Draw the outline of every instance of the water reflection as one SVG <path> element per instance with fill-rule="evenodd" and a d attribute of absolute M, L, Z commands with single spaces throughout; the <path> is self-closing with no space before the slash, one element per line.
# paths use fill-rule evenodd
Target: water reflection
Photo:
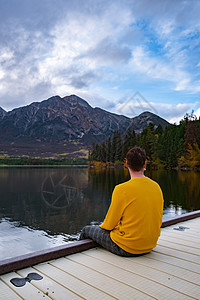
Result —
<path fill-rule="evenodd" d="M 0 239 L 1 244 L 0 253 L 0 259 L 7 257 L 12 256 L 10 252 L 11 246 L 15 249 L 20 249 L 20 251 L 15 251 L 15 255 L 25 253 L 50 247 L 52 245 L 58 245 L 77 238 L 77 235 L 83 226 L 90 223 L 103 221 L 105 215 L 109 206 L 112 192 L 115 185 L 129 179 L 128 169 L 72 168 L 1 168 L 0 173 Z M 164 219 L 190 211 L 200 209 L 200 203 L 199 199 L 200 193 L 200 173 L 196 172 L 183 172 L 159 170 L 157 171 L 149 171 L 145 174 L 158 182 L 162 188 L 165 200 L 164 213 Z"/>
<path fill-rule="evenodd" d="M 170 171 L 160 170 L 147 174 L 151 177 L 157 181 L 161 186 L 164 194 L 165 204 L 165 209 L 164 214 L 172 205 L 175 209 L 177 215 L 182 209 L 182 213 L 183 213 L 200 209 L 200 200 L 199 202 L 200 196 L 200 172 L 190 171 L 176 171 L 174 170 Z"/>
<path fill-rule="evenodd" d="M 34 229 L 34 230 L 27 226 L 23 226 L 18 222 L 9 220 L 8 218 L 2 218 L 0 225 L 0 260 L 11 257 L 18 256 L 32 252 L 50 248 L 55 246 L 64 244 L 70 240 L 76 239 L 76 236 L 71 236 L 66 234 L 50 236 L 44 230 L 40 230 Z"/>

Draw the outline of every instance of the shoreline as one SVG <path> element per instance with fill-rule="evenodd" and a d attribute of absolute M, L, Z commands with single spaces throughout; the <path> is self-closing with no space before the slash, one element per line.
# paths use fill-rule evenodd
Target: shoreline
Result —
<path fill-rule="evenodd" d="M 12 165 L 13 164 L 8 165 L 0 164 L 0 169 L 7 168 L 65 168 L 74 167 L 72 168 L 78 167 L 89 168 L 94 169 L 92 168 L 103 169 L 124 169 L 127 167 L 123 165 L 101 165 L 97 166 L 86 164 L 51 164 L 45 165 L 47 164 L 33 165 L 27 165 L 29 164 L 19 165 L 16 164 Z M 158 170 L 175 171 L 179 172 L 180 171 L 185 172 L 189 171 L 193 171 L 200 172 L 200 168 L 149 168 L 146 170 L 154 170 L 154 171 Z"/>
<path fill-rule="evenodd" d="M 6 168 L 13 167 L 11 168 L 15 167 L 20 168 L 20 167 L 25 168 L 23 167 L 27 168 L 29 167 L 32 168 L 41 168 L 45 167 L 43 168 L 49 167 L 47 168 L 56 167 L 88 167 L 88 165 L 74 164 L 70 165 L 71 164 L 67 165 L 0 165 L 0 168 Z"/>

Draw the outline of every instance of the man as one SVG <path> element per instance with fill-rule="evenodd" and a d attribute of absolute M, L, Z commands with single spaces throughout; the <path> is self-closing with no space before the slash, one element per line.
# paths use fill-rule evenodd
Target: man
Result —
<path fill-rule="evenodd" d="M 160 186 L 155 182 L 143 174 L 146 167 L 146 155 L 144 150 L 138 147 L 134 147 L 126 154 L 126 165 L 129 171 L 131 179 L 124 183 L 117 185 L 114 189 L 112 196 L 112 201 L 104 221 L 100 226 L 85 226 L 82 231 L 80 238 L 81 239 L 89 238 L 95 241 L 100 245 L 113 253 L 123 256 L 136 256 L 148 253 L 156 246 L 158 238 L 160 235 L 160 228 L 162 223 L 163 205 L 163 196 Z"/>

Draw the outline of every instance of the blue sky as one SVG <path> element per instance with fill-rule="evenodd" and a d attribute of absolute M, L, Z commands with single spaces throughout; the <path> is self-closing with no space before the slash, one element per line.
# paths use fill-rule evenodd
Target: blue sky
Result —
<path fill-rule="evenodd" d="M 199 118 L 200 114 L 200 1 L 194 0 L 127 0 L 122 1 L 98 0 L 76 0 L 72 1 L 64 0 L 0 0 L 0 106 L 7 111 L 17 107 L 26 105 L 36 101 L 41 101 L 55 95 L 65 96 L 75 94 L 85 99 L 93 107 L 97 106 L 112 112 L 133 117 L 145 110 L 151 111 L 173 123 L 177 122 L 193 110 Z"/>

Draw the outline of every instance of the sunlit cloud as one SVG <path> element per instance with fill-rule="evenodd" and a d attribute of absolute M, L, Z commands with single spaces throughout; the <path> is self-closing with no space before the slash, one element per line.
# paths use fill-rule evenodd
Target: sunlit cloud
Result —
<path fill-rule="evenodd" d="M 180 116 L 183 109 L 177 106 L 181 103 L 186 105 L 185 110 L 190 110 L 190 103 L 196 103 L 200 95 L 200 63 L 199 58 L 200 36 L 200 2 L 193 0 L 184 0 L 176 1 L 168 0 L 114 1 L 97 1 L 87 0 L 65 1 L 61 0 L 43 1 L 36 0 L 32 3 L 24 0 L 12 0 L 12 11 L 9 2 L 0 2 L 0 106 L 8 110 L 37 101 L 41 101 L 57 94 L 63 96 L 74 94 L 85 98 L 92 106 L 96 106 L 113 111 L 121 105 L 121 99 L 132 91 L 139 91 L 150 99 L 152 103 L 163 103 L 163 105 L 171 105 L 168 117 L 156 104 L 157 112 L 169 120 Z M 135 112 L 143 111 L 135 107 Z"/>

